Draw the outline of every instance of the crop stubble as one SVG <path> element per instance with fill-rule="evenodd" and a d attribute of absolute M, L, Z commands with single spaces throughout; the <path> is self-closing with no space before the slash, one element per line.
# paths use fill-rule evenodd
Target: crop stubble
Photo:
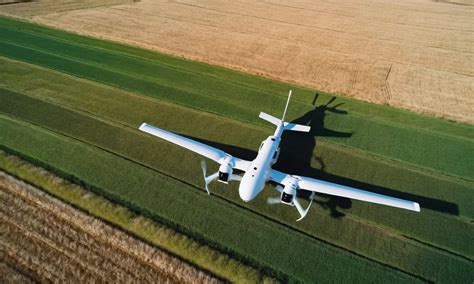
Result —
<path fill-rule="evenodd" d="M 474 123 L 473 73 L 474 67 L 473 47 L 474 43 L 473 25 L 474 11 L 471 5 L 457 5 L 427 1 L 413 1 L 407 0 L 400 2 L 366 0 L 362 1 L 267 1 L 263 2 L 247 1 L 218 3 L 208 0 L 204 1 L 185 0 L 170 2 L 142 1 L 137 3 L 32 16 L 33 21 L 76 32 L 128 43 L 176 55 L 211 63 L 332 92 L 344 94 L 361 99 L 470 123 Z"/>
<path fill-rule="evenodd" d="M 120 231 L 57 200 L 3 172 L 0 172 L 0 217 L 2 221 L 1 247 L 2 271 L 9 272 L 2 275 L 7 279 L 32 279 L 44 281 L 52 280 L 83 281 L 108 281 L 155 282 L 217 282 L 214 278 L 163 252 L 131 237 Z"/>

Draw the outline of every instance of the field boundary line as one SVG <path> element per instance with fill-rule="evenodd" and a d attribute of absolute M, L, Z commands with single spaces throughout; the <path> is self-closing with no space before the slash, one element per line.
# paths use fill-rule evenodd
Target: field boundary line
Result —
<path fill-rule="evenodd" d="M 430 247 L 435 250 L 438 250 L 443 253 L 450 254 L 465 260 L 468 261 L 474 265 L 474 258 L 470 258 L 469 256 L 462 255 L 456 252 L 454 252 L 442 247 L 436 246 L 430 243 L 426 242 L 423 241 L 416 238 L 411 237 L 407 235 L 403 234 L 403 238 L 404 237 L 415 242 L 420 243 L 425 246 Z"/>

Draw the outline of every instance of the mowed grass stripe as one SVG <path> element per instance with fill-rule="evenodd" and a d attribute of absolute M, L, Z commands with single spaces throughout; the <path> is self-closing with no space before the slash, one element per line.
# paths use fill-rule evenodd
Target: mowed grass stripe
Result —
<path fill-rule="evenodd" d="M 23 34 L 23 37 L 17 36 L 17 40 L 34 48 L 46 48 L 50 45 L 53 51 L 67 53 L 69 57 L 75 55 L 81 60 L 97 63 L 97 58 L 109 58 L 107 68 L 111 64 L 123 70 L 135 70 L 135 72 L 143 72 L 141 76 L 147 76 L 151 73 L 156 74 L 162 80 L 168 80 L 168 84 L 175 82 L 176 87 L 173 96 L 169 94 L 169 86 L 156 86 L 156 82 L 143 79 L 138 82 L 129 75 L 129 80 L 122 78 L 116 79 L 117 74 L 106 76 L 107 71 L 102 69 L 86 68 L 90 74 L 84 74 L 77 67 L 67 71 L 86 78 L 96 77 L 108 84 L 112 75 L 114 85 L 148 95 L 156 96 L 193 107 L 232 117 L 240 120 L 265 125 L 252 113 L 263 108 L 281 109 L 284 104 L 284 98 L 277 99 L 263 92 L 207 77 L 185 72 L 174 71 L 170 68 L 160 68 L 158 64 L 150 63 L 130 57 L 126 57 L 92 48 L 88 50 L 84 47 L 40 37 L 32 39 L 35 35 Z M 466 153 L 472 150 L 472 144 L 463 139 L 455 139 L 451 136 L 442 136 L 424 132 L 431 127 L 419 127 L 417 131 L 409 127 L 405 128 L 395 127 L 393 123 L 378 120 L 374 121 L 369 118 L 358 115 L 351 115 L 350 104 L 348 108 L 349 115 L 339 115 L 329 114 L 325 116 L 326 127 L 347 132 L 353 132 L 352 137 L 343 139 L 331 137 L 322 139 L 371 152 L 389 158 L 413 163 L 428 168 L 439 170 L 447 174 L 459 176 L 472 180 L 472 167 L 468 162 L 451 165 L 448 160 L 454 158 L 462 161 L 466 159 Z M 204 104 L 197 100 L 190 100 L 188 96 L 180 96 L 183 86 L 187 86 L 187 95 L 194 87 L 193 95 L 211 95 L 219 98 L 223 91 L 226 98 L 232 97 L 234 102 L 239 101 L 239 105 L 231 107 L 221 101 L 209 101 L 209 96 Z M 295 102 L 290 117 L 303 113 L 308 110 L 309 105 Z M 470 126 L 452 123 L 449 127 L 464 129 L 463 133 L 469 133 Z M 412 125 L 421 120 L 429 118 L 413 115 Z M 373 135 L 386 136 L 382 141 L 374 142 Z M 434 126 L 439 123 L 443 124 L 442 120 L 429 119 Z M 343 102 L 347 104 L 346 100 L 338 98 L 335 102 Z M 41 44 L 41 40 L 51 42 Z M 67 68 L 59 64 L 58 68 Z M 321 97 L 329 98 L 322 93 Z M 446 133 L 450 132 L 446 126 Z M 81 47 L 85 52 L 80 52 Z M 56 48 L 58 44 L 63 46 Z M 43 66 L 49 66 L 43 62 Z M 175 78 L 186 78 L 181 80 Z"/>
<path fill-rule="evenodd" d="M 290 281 L 296 280 L 305 282 L 320 281 L 388 281 L 392 282 L 415 281 L 416 278 L 388 269 L 375 263 L 331 247 L 269 221 L 215 198 L 209 198 L 206 193 L 194 190 L 182 183 L 168 178 L 116 156 L 26 124 L 0 116 L 0 127 L 7 135 L 0 137 L 2 145 L 20 152 L 36 160 L 82 180 L 89 184 L 102 193 L 118 202 L 162 220 L 179 222 L 180 228 L 195 236 L 213 241 L 215 245 L 227 248 L 229 253 L 235 252 L 250 259 L 257 259 L 261 265 L 265 264 L 288 276 Z M 97 171 L 110 178 L 106 180 L 98 176 Z M 31 143 L 38 146 L 34 148 L 30 147 Z M 292 249 L 281 249 L 290 246 Z"/>
<path fill-rule="evenodd" d="M 435 281 L 452 279 L 454 273 L 461 281 L 465 275 L 469 275 L 470 262 L 428 247 L 413 242 L 370 225 L 362 223 L 349 217 L 344 218 L 335 223 L 325 210 L 317 209 L 311 213 L 313 221 L 302 226 L 303 230 L 314 236 L 336 244 L 347 249 L 390 265 L 413 274 Z M 49 117 L 47 122 L 43 121 L 39 122 L 31 118 L 41 116 L 41 114 L 30 115 L 29 120 L 68 135 L 72 135 L 76 138 L 102 147 L 99 136 L 115 141 L 122 141 L 129 140 L 128 145 L 119 142 L 121 146 L 108 148 L 113 151 L 117 151 L 131 159 L 136 159 L 136 155 L 121 149 L 148 149 L 146 141 L 140 141 L 142 137 L 134 131 L 114 127 L 79 115 L 53 106 L 48 107 L 41 107 L 41 102 L 27 104 L 21 97 L 15 97 L 10 101 L 17 103 L 25 108 L 26 113 L 36 113 L 27 108 L 30 106 L 41 110 L 45 113 L 53 114 L 57 117 Z M 278 210 L 279 208 L 270 208 L 264 204 L 260 204 L 256 211 L 277 221 L 281 218 L 286 219 L 289 226 L 295 226 L 294 220 L 295 216 L 293 210 Z M 172 152 L 174 146 L 161 142 L 166 148 L 154 150 L 158 152 Z M 235 187 L 224 191 L 234 190 L 234 194 L 226 194 L 231 196 L 236 204 L 240 204 Z M 60 117 L 68 122 L 68 127 L 62 128 L 57 126 Z M 161 163 L 172 163 L 172 159 L 166 160 L 161 156 Z M 5 101 L 6 108 L 18 109 Z M 200 182 L 194 181 L 195 186 L 200 188 Z M 256 204 L 252 204 L 248 209 L 255 209 Z M 344 228 L 345 234 L 340 234 L 340 228 Z M 94 139 L 91 132 L 98 133 Z M 185 157 L 180 157 L 182 161 L 189 160 Z M 272 195 L 269 187 L 267 195 Z M 377 246 L 378 250 L 373 250 L 373 246 Z M 453 225 L 448 230 L 454 230 Z M 364 239 L 362 243 L 356 240 Z M 191 160 L 185 164 L 191 164 Z M 171 172 L 172 176 L 177 173 Z"/>

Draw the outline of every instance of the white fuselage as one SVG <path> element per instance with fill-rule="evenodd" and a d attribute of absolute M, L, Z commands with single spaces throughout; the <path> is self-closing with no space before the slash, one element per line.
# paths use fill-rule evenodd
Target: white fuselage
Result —
<path fill-rule="evenodd" d="M 269 179 L 272 165 L 276 163 L 278 156 L 279 146 L 283 130 L 283 123 L 277 127 L 274 135 L 267 137 L 267 139 L 262 142 L 256 158 L 252 162 L 250 167 L 243 176 L 239 188 L 239 193 L 240 197 L 243 201 L 247 202 L 255 198 L 263 189 L 266 183 Z"/>

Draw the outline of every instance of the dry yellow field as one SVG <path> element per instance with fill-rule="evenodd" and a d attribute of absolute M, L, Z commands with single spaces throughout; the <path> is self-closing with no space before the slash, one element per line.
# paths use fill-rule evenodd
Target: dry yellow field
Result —
<path fill-rule="evenodd" d="M 60 282 L 65 281 L 74 283 L 85 282 L 92 282 L 163 283 L 217 283 L 216 279 L 170 255 L 146 244 L 56 199 L 0 171 L 0 282 Z"/>
<path fill-rule="evenodd" d="M 48 15 L 49 6 L 43 2 L 22 4 L 25 10 L 28 5 L 34 5 L 38 15 L 7 8 L 13 4 L 0 7 L 0 13 L 22 15 L 34 21 L 75 32 L 124 42 L 188 58 L 228 67 L 349 96 L 368 101 L 407 109 L 474 124 L 474 0 L 459 0 L 436 2 L 429 0 L 403 0 L 399 1 L 377 0 L 336 0 L 332 1 L 310 0 L 227 1 L 221 2 L 206 0 L 153 1 L 149 0 L 135 3 L 71 10 L 59 13 L 57 7 Z"/>

